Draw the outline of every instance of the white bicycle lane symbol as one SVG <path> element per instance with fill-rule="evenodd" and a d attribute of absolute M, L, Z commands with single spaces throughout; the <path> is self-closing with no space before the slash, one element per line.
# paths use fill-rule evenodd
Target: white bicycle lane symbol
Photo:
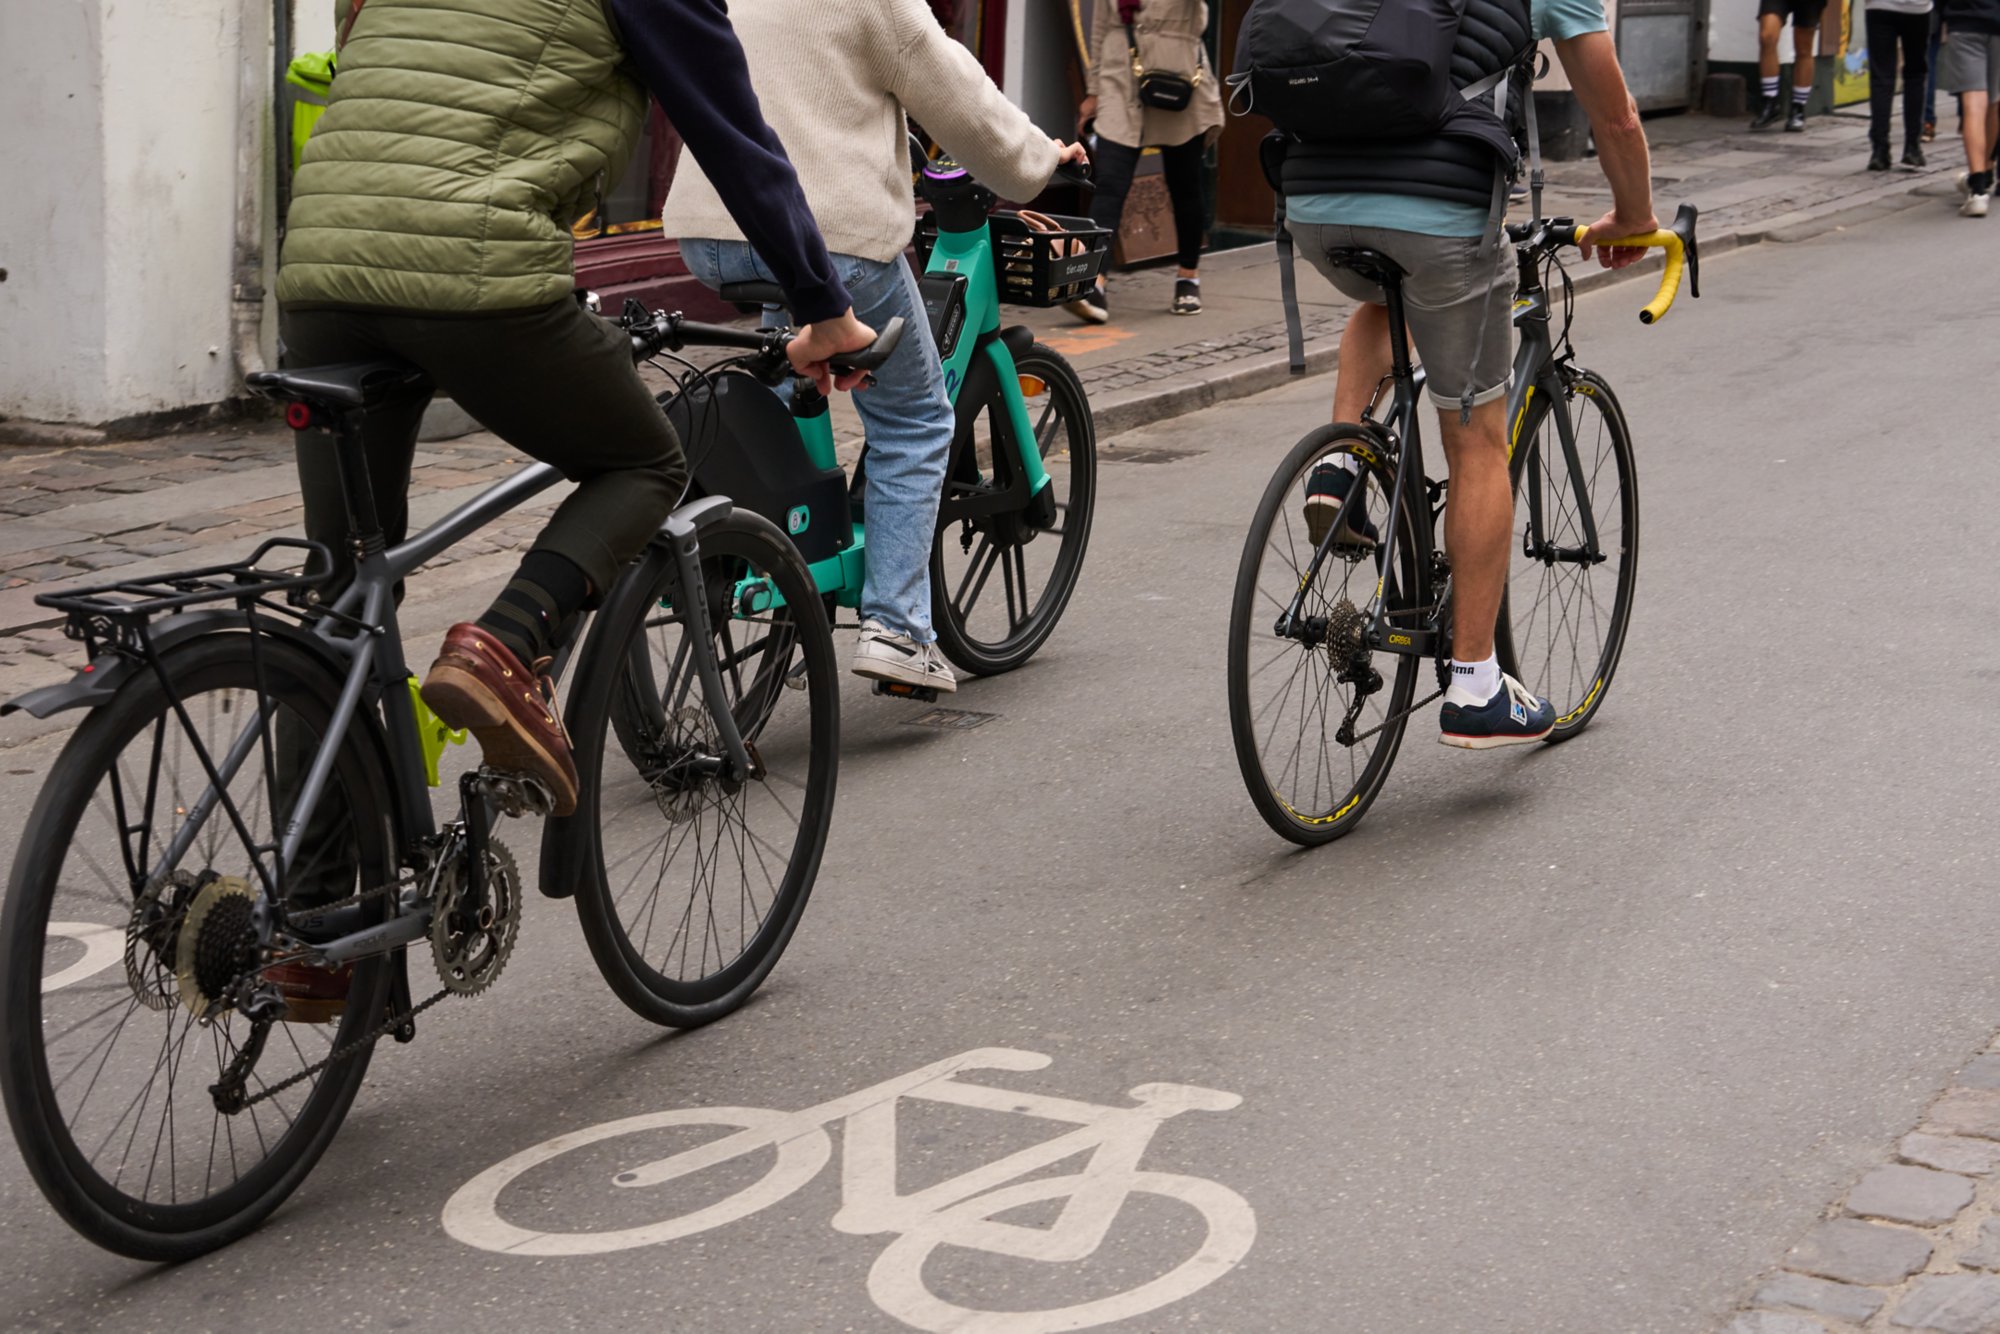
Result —
<path fill-rule="evenodd" d="M 1242 1102 L 1233 1092 L 1154 1082 L 1131 1089 L 1136 1106 L 1108 1106 L 959 1082 L 953 1076 L 972 1070 L 1033 1071 L 1049 1066 L 1051 1057 L 1012 1048 L 976 1049 L 799 1112 L 739 1107 L 699 1107 L 635 1116 L 562 1135 L 513 1156 L 468 1181 L 446 1204 L 441 1221 L 450 1236 L 475 1247 L 515 1255 L 578 1256 L 656 1245 L 733 1223 L 788 1197 L 815 1177 L 833 1156 L 828 1124 L 843 1122 L 842 1204 L 830 1222 L 837 1231 L 856 1235 L 897 1234 L 869 1270 L 868 1294 L 883 1311 L 917 1329 L 962 1334 L 1036 1334 L 1083 1329 L 1160 1309 L 1212 1283 L 1242 1261 L 1256 1237 L 1255 1214 L 1241 1195 L 1212 1180 L 1138 1168 L 1153 1135 L 1166 1120 L 1188 1111 L 1226 1111 Z M 712 1125 L 735 1128 L 735 1134 L 615 1174 L 612 1184 L 625 1190 L 660 1185 L 762 1150 L 776 1148 L 776 1163 L 754 1184 L 705 1208 L 643 1226 L 594 1232 L 550 1232 L 516 1226 L 501 1216 L 500 1198 L 509 1185 L 526 1173 L 587 1145 L 662 1128 Z M 1129 1194 L 1164 1195 L 1201 1213 L 1206 1233 L 1196 1253 L 1171 1271 L 1136 1288 L 1068 1307 L 1036 1311 L 982 1311 L 954 1305 L 930 1293 L 923 1280 L 924 1263 L 940 1246 L 963 1247 L 1017 1259 L 1056 1263 L 1086 1260 L 1098 1251 Z M 897 1192 L 897 1104 L 904 1098 L 983 1110 L 1024 1114 L 1078 1128 L 906 1196 Z M 1028 1226 L 999 1221 L 994 1215 L 1052 1199 L 1065 1201 L 1052 1225 Z M 1082 1170 L 1066 1175 L 1021 1179 L 1086 1151 Z"/>

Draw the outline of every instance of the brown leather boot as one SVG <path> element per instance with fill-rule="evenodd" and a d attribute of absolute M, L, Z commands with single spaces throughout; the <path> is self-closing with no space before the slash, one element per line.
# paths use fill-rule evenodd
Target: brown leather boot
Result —
<path fill-rule="evenodd" d="M 545 784 L 554 797 L 554 815 L 567 816 L 575 810 L 578 782 L 570 740 L 556 710 L 554 682 L 524 666 L 512 652 L 480 626 L 462 622 L 449 630 L 421 690 L 423 699 L 442 721 L 454 728 L 470 730 L 479 741 L 487 764 L 498 771 L 531 775 Z"/>

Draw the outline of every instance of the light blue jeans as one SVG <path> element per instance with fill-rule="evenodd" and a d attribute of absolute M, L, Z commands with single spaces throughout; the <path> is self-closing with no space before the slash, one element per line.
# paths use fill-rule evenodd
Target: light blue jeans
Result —
<path fill-rule="evenodd" d="M 853 396 L 868 442 L 865 468 L 866 574 L 859 612 L 920 643 L 933 642 L 929 565 L 944 477 L 955 426 L 939 359 L 914 275 L 901 259 L 885 263 L 842 254 L 830 256 L 860 321 L 879 331 L 892 317 L 902 316 L 907 328 L 895 352 L 875 374 L 876 385 Z M 730 282 L 776 279 L 745 242 L 684 238 L 680 251 L 693 277 L 713 289 Z"/>

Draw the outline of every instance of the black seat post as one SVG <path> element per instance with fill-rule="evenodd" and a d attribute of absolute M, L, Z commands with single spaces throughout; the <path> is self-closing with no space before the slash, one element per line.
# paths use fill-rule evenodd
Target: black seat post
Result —
<path fill-rule="evenodd" d="M 1383 288 L 1388 316 L 1392 355 L 1392 370 L 1399 384 L 1408 384 L 1415 371 L 1410 359 L 1404 300 L 1400 273 L 1392 269 L 1375 275 Z"/>
<path fill-rule="evenodd" d="M 348 522 L 349 538 L 356 561 L 378 555 L 386 551 L 386 542 L 372 487 L 372 479 L 367 463 L 363 430 L 366 408 L 354 408 L 341 413 L 333 433 L 339 476 Z"/>

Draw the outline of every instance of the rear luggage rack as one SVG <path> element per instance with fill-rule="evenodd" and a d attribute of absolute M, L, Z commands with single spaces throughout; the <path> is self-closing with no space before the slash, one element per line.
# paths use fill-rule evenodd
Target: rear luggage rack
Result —
<path fill-rule="evenodd" d="M 275 594 L 324 585 L 332 575 L 331 553 L 324 544 L 294 538 L 276 537 L 265 540 L 245 561 L 36 595 L 36 605 L 66 613 L 65 636 L 85 643 L 94 655 L 100 645 L 135 649 L 144 641 L 143 627 L 153 617 L 208 603 L 233 602 L 246 608 Z M 261 567 L 275 550 L 296 551 L 304 557 L 297 568 L 266 569 Z"/>

